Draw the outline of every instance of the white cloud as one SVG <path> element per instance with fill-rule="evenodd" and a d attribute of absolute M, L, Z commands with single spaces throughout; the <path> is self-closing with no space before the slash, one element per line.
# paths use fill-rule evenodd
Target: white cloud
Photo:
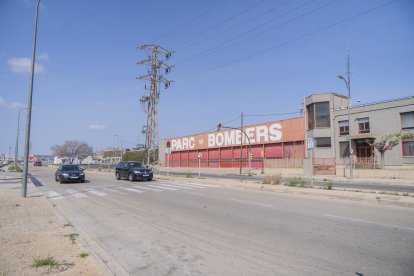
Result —
<path fill-rule="evenodd" d="M 11 58 L 7 61 L 10 66 L 10 71 L 16 73 L 30 73 L 31 71 L 31 59 L 27 58 Z M 40 73 L 44 71 L 45 69 L 43 65 L 36 63 L 35 64 L 35 73 Z"/>
<path fill-rule="evenodd" d="M 21 103 L 17 102 L 12 102 L 14 103 L 10 104 L 10 107 L 14 109 L 19 109 L 25 107 L 25 105 Z"/>
<path fill-rule="evenodd" d="M 89 129 L 94 130 L 101 130 L 106 129 L 106 126 L 105 125 L 97 124 L 93 124 L 89 126 Z"/>
<path fill-rule="evenodd" d="M 40 53 L 38 57 L 37 55 L 37 59 L 40 60 L 45 61 L 49 61 L 49 57 L 47 53 L 41 53 L 41 55 Z"/>
<path fill-rule="evenodd" d="M 0 106 L 7 106 L 8 104 L 1 96 L 0 99 Z"/>

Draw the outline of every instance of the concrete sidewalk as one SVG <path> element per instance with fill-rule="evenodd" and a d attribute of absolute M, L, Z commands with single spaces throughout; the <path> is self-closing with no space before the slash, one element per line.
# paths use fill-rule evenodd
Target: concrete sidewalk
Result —
<path fill-rule="evenodd" d="M 399 185 L 404 186 L 402 185 L 414 186 L 414 179 L 381 178 L 359 178 L 355 177 L 351 180 L 345 177 L 333 175 L 314 175 L 313 179 L 320 182 L 325 181 L 348 183 L 350 182 L 355 183 L 376 184 Z M 240 168 L 200 168 L 200 170 L 197 167 L 171 167 L 155 166 L 155 169 L 164 172 L 185 174 L 186 173 L 197 174 L 200 172 L 201 175 L 232 176 L 240 176 Z M 283 178 L 301 178 L 309 181 L 313 176 L 303 174 L 300 169 L 264 169 L 263 174 L 261 168 L 248 170 L 247 168 L 243 168 L 242 172 L 242 176 L 261 181 L 267 176 L 281 174 Z"/>

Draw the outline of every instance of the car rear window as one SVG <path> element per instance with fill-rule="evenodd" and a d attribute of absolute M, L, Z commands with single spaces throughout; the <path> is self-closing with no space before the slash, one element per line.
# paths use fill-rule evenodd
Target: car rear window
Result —
<path fill-rule="evenodd" d="M 78 170 L 80 169 L 79 166 L 75 165 L 70 165 L 68 166 L 63 166 L 62 169 L 64 171 L 69 171 Z"/>

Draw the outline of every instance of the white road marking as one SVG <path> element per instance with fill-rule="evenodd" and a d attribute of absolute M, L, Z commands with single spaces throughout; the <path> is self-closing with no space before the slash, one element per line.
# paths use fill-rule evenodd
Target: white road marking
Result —
<path fill-rule="evenodd" d="M 166 190 L 172 190 L 176 191 L 177 189 L 172 188 L 168 187 L 166 187 L 159 185 L 148 185 L 148 186 L 159 189 Z"/>
<path fill-rule="evenodd" d="M 186 182 L 182 184 L 194 185 L 195 186 L 208 187 L 216 187 L 218 186 L 204 184 L 194 183 Z"/>
<path fill-rule="evenodd" d="M 163 191 L 162 190 L 154 188 L 152 188 L 141 186 L 132 186 L 140 189 L 142 189 L 152 191 L 159 192 Z"/>
<path fill-rule="evenodd" d="M 193 188 L 203 189 L 208 187 L 193 185 L 186 183 L 179 183 L 173 182 L 173 184 L 171 185 L 181 186 L 179 187 L 183 186 Z"/>
<path fill-rule="evenodd" d="M 144 192 L 137 189 L 124 187 L 119 187 L 119 188 L 124 190 L 138 193 L 141 193 Z"/>
<path fill-rule="evenodd" d="M 123 195 L 127 193 L 125 193 L 111 188 L 105 188 L 106 191 L 109 191 L 114 193 Z"/>
<path fill-rule="evenodd" d="M 83 191 L 79 191 L 74 189 L 67 189 L 66 191 L 70 194 L 78 198 L 88 197 L 84 194 L 84 192 Z"/>
<path fill-rule="evenodd" d="M 173 188 L 182 189 L 192 189 L 196 187 L 194 187 L 183 186 L 176 184 L 171 184 L 167 183 L 169 184 L 165 183 L 166 184 L 162 183 L 164 184 L 158 184 L 160 185 Z"/>
<path fill-rule="evenodd" d="M 235 199 L 231 199 L 229 200 L 238 202 L 251 204 L 256 205 L 267 207 L 274 207 L 274 205 L 265 204 L 254 202 L 241 200 Z"/>
<path fill-rule="evenodd" d="M 339 216 L 327 214 L 323 214 L 323 216 L 329 217 L 337 219 L 345 220 L 350 221 L 361 223 L 370 224 L 387 227 L 393 228 L 402 229 L 410 231 L 414 231 L 414 229 L 413 228 L 398 226 L 387 224 L 380 223 L 363 220 L 350 218 Z"/>
<path fill-rule="evenodd" d="M 86 191 L 88 192 L 98 196 L 106 196 L 107 194 L 103 192 L 98 191 L 93 189 L 89 190 Z"/>
<path fill-rule="evenodd" d="M 49 199 L 50 198 L 58 200 L 63 199 L 65 198 L 58 193 L 54 191 L 50 191 L 52 190 L 48 191 L 49 195 Z"/>

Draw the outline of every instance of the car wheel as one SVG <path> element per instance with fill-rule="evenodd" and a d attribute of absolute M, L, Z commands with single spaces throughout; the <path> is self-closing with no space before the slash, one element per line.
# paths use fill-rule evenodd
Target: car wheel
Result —
<path fill-rule="evenodd" d="M 116 179 L 119 180 L 121 179 L 119 172 L 116 172 Z"/>
<path fill-rule="evenodd" d="M 85 180 L 81 180 L 80 183 L 85 183 Z"/>
<path fill-rule="evenodd" d="M 152 181 L 153 178 L 151 177 L 146 180 L 148 181 Z"/>
<path fill-rule="evenodd" d="M 63 184 L 65 182 L 63 180 L 59 180 L 60 184 Z"/>
<path fill-rule="evenodd" d="M 55 181 L 58 182 L 59 181 L 57 177 L 55 175 Z"/>
<path fill-rule="evenodd" d="M 130 173 L 128 177 L 129 181 L 133 182 L 134 181 L 134 177 L 133 173 Z"/>

